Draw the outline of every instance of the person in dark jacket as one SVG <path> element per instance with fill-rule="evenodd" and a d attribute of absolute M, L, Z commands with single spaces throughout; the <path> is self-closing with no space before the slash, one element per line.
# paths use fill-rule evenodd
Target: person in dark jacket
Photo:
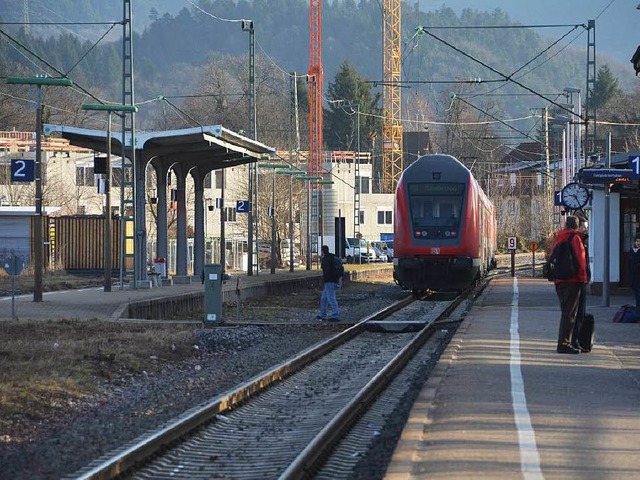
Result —
<path fill-rule="evenodd" d="M 330 253 L 328 246 L 324 245 L 321 248 L 322 255 L 321 266 L 323 274 L 322 279 L 324 284 L 320 302 L 320 313 L 316 318 L 319 320 L 327 320 L 327 307 L 329 306 L 331 310 L 331 317 L 328 318 L 328 321 L 340 321 L 340 314 L 335 292 L 340 280 L 340 276 L 335 266 L 334 260 L 335 256 Z"/>
<path fill-rule="evenodd" d="M 640 307 L 640 237 L 637 236 L 634 241 L 630 254 L 629 267 L 629 283 L 635 297 L 636 307 Z"/>
<path fill-rule="evenodd" d="M 572 277 L 565 279 L 558 279 L 554 280 L 556 292 L 559 299 L 561 310 L 561 315 L 557 345 L 557 353 L 577 354 L 581 351 L 572 346 L 573 330 L 580 302 L 581 293 L 583 285 L 587 283 L 587 268 L 585 251 L 582 239 L 579 233 L 579 219 L 575 216 L 567 216 L 565 222 L 565 228 L 556 233 L 554 247 L 561 242 L 566 241 L 571 237 L 570 241 L 578 266 L 577 273 Z"/>

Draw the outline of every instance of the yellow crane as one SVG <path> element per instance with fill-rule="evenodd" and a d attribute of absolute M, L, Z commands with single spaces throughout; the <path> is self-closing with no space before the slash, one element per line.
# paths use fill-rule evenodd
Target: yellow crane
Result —
<path fill-rule="evenodd" d="M 382 193 L 394 193 L 402 171 L 403 163 L 403 130 L 401 120 L 402 116 L 401 95 L 401 0 L 384 0 L 383 9 L 383 114 L 384 118 L 383 129 Z"/>

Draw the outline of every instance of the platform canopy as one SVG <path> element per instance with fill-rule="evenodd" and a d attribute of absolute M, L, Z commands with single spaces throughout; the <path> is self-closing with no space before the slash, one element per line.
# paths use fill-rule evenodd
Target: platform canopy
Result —
<path fill-rule="evenodd" d="M 220 125 L 207 126 L 184 129 L 139 133 L 135 134 L 136 158 L 140 152 L 146 161 L 156 157 L 169 157 L 178 162 L 184 162 L 192 166 L 205 166 L 211 169 L 216 169 L 254 162 L 262 156 L 273 154 L 275 149 L 227 129 Z M 45 124 L 42 129 L 47 137 L 57 131 L 73 145 L 91 149 L 95 151 L 106 152 L 107 148 L 106 139 L 108 133 L 104 130 L 96 130 L 58 125 Z M 121 143 L 122 135 L 120 131 L 111 131 L 112 154 L 120 155 L 122 151 Z M 131 157 L 131 135 L 126 135 L 125 140 L 127 157 Z"/>

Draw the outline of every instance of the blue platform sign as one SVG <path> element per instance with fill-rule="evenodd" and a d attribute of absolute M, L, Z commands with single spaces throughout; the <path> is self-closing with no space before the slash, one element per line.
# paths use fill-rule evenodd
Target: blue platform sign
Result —
<path fill-rule="evenodd" d="M 561 191 L 555 191 L 554 194 L 554 206 L 564 206 L 563 202 L 562 201 Z"/>
<path fill-rule="evenodd" d="M 236 212 L 239 213 L 247 213 L 251 211 L 251 202 L 247 200 L 238 200 L 236 203 Z"/>
<path fill-rule="evenodd" d="M 11 182 L 30 182 L 34 181 L 35 177 L 35 161 L 30 159 L 11 159 L 11 176 L 10 178 Z"/>
<path fill-rule="evenodd" d="M 629 157 L 628 168 L 629 168 L 633 171 L 634 175 L 640 177 L 640 156 L 631 156 Z"/>
<path fill-rule="evenodd" d="M 624 183 L 640 178 L 640 175 L 634 173 L 632 169 L 599 168 L 598 168 L 591 169 L 584 169 L 579 173 L 579 177 L 582 182 L 588 184 Z"/>

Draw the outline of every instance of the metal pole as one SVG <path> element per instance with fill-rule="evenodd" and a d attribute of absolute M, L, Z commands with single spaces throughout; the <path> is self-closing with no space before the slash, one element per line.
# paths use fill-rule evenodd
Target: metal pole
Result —
<path fill-rule="evenodd" d="M 553 192 L 555 185 L 552 181 L 550 165 L 549 127 L 548 107 L 544 107 L 544 126 L 545 156 L 545 172 L 546 200 L 550 206 L 550 215 L 548 219 L 549 222 L 546 234 L 551 233 L 553 223 L 554 207 L 553 197 L 554 193 Z M 555 181 L 555 176 L 553 178 Z"/>
<path fill-rule="evenodd" d="M 310 207 L 311 197 L 310 190 L 311 192 L 311 180 L 307 180 L 307 207 L 306 230 L 306 238 L 307 236 L 306 245 L 306 270 L 311 270 L 311 242 L 310 221 L 310 217 L 311 211 Z"/>
<path fill-rule="evenodd" d="M 110 186 L 112 173 L 111 160 L 111 136 L 112 120 L 111 111 L 109 111 L 107 121 L 107 151 L 106 168 L 105 191 L 105 224 L 104 267 L 104 292 L 111 292 L 112 288 L 111 278 L 112 270 L 112 251 L 111 247 L 112 235 L 111 208 Z"/>
<path fill-rule="evenodd" d="M 275 212 L 275 180 L 276 170 L 274 167 L 272 177 L 272 187 L 271 210 L 271 264 L 270 273 L 275 274 L 276 251 L 275 249 L 276 235 Z"/>
<path fill-rule="evenodd" d="M 318 198 L 320 205 L 320 217 L 319 226 L 320 246 L 324 245 L 324 189 L 317 188 L 316 190 Z"/>
<path fill-rule="evenodd" d="M 578 92 L 577 113 L 577 168 L 578 172 L 582 167 L 583 165 L 582 156 L 582 148 L 581 125 L 581 119 L 582 113 L 581 98 L 581 94 L 582 93 Z M 585 152 L 586 155 L 586 149 Z"/>
<path fill-rule="evenodd" d="M 225 174 L 226 170 L 223 168 L 221 171 L 221 188 L 220 207 L 219 205 L 220 213 L 220 260 L 222 273 L 224 274 L 226 269 L 226 239 L 225 234 L 226 212 L 224 205 L 225 195 Z"/>
<path fill-rule="evenodd" d="M 251 204 L 247 214 L 248 234 L 247 251 L 248 255 L 247 264 L 247 276 L 253 276 L 253 253 L 254 247 L 253 236 L 253 197 L 252 193 L 253 189 L 253 168 L 251 164 L 247 164 L 248 172 L 248 200 Z"/>
<path fill-rule="evenodd" d="M 42 173 L 41 162 L 42 158 L 41 147 L 41 137 L 43 92 L 42 87 L 38 84 L 36 119 L 36 148 L 35 171 L 35 214 L 34 237 L 34 293 L 33 302 L 42 302 L 43 298 L 43 242 L 42 219 Z"/>
<path fill-rule="evenodd" d="M 354 204 L 356 211 L 354 217 L 354 237 L 358 244 L 358 254 L 356 263 L 360 264 L 362 260 L 361 258 L 360 243 L 359 245 L 360 240 L 359 236 L 360 230 L 355 228 L 355 215 L 358 215 L 358 225 L 359 227 L 360 201 L 359 201 L 361 190 L 361 182 L 359 165 L 360 155 L 360 109 L 359 104 L 356 104 L 357 110 L 357 121 L 356 125 L 357 129 L 357 153 L 355 161 L 355 166 L 354 170 L 356 183 L 355 181 L 354 197 L 357 197 L 357 201 Z M 354 257 L 355 255 L 355 246 L 354 248 Z"/>
<path fill-rule="evenodd" d="M 289 254 L 290 266 L 289 268 L 290 272 L 294 272 L 294 252 L 293 250 L 294 246 L 293 237 L 293 220 L 292 197 L 292 190 L 293 176 L 289 174 Z"/>
<path fill-rule="evenodd" d="M 256 274 L 258 273 L 258 240 L 254 241 L 254 236 L 258 236 L 257 196 L 257 183 L 258 179 L 257 172 L 257 167 L 255 163 L 248 163 L 248 201 L 252 204 L 247 216 L 248 228 L 248 252 L 247 273 L 248 277 L 253 275 L 254 260 L 255 260 Z M 254 25 L 253 20 L 243 20 L 241 24 L 242 30 L 249 32 L 249 123 L 249 135 L 251 139 L 257 139 L 257 119 L 255 77 L 255 52 Z"/>
<path fill-rule="evenodd" d="M 610 284 L 610 185 L 606 182 L 605 187 L 604 218 L 604 229 L 603 233 L 604 237 L 603 268 L 603 277 L 602 300 L 603 306 L 607 307 L 610 306 L 609 288 Z M 611 168 L 611 133 L 609 133 L 607 140 L 607 168 Z"/>

